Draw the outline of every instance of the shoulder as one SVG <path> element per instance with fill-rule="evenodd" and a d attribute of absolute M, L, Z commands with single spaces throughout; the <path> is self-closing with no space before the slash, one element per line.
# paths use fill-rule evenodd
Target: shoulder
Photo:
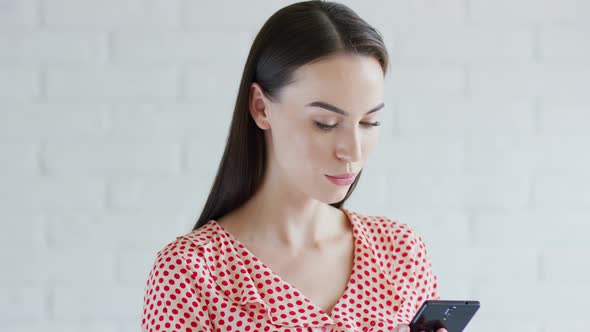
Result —
<path fill-rule="evenodd" d="M 382 215 L 361 214 L 357 212 L 352 212 L 357 216 L 357 220 L 359 224 L 375 241 L 382 237 L 384 238 L 381 242 L 385 241 L 385 237 L 392 237 L 396 239 L 404 239 L 411 244 L 413 244 L 417 241 L 421 240 L 421 237 L 414 227 L 408 223 L 403 222 L 398 219 Z"/>
<path fill-rule="evenodd" d="M 180 235 L 164 246 L 161 251 L 168 250 L 175 250 L 179 251 L 188 252 L 204 248 L 214 240 L 217 234 L 215 233 L 217 232 L 215 226 L 212 221 L 199 228 L 190 232 Z"/>
<path fill-rule="evenodd" d="M 412 257 L 421 256 L 420 251 L 426 250 L 423 238 L 419 232 L 410 224 L 388 216 L 372 214 L 364 214 L 356 212 L 352 212 L 357 221 L 356 221 L 368 243 L 380 254 L 388 258 L 393 254 L 398 254 L 393 257 L 400 255 L 404 257 L 408 256 Z"/>
<path fill-rule="evenodd" d="M 206 245 L 206 236 L 200 236 L 203 231 L 197 231 L 179 236 L 165 245 L 158 251 L 145 285 L 142 322 L 143 331 L 160 329 L 160 323 L 165 319 L 169 325 L 191 328 L 198 326 L 203 328 L 210 325 L 208 314 L 209 301 L 215 298 L 214 290 L 214 282 L 201 249 Z"/>
<path fill-rule="evenodd" d="M 178 265 L 183 265 L 191 269 L 195 269 L 205 271 L 204 254 L 207 246 L 213 241 L 214 237 L 213 229 L 211 224 L 207 224 L 198 229 L 182 235 L 180 235 L 166 243 L 166 244 L 157 251 L 156 258 L 154 265 L 156 267 L 164 263 L 173 262 Z"/>

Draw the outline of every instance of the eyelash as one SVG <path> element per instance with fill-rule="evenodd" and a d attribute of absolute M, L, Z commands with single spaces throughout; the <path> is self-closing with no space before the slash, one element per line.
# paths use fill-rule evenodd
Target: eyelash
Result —
<path fill-rule="evenodd" d="M 336 124 L 332 126 L 326 125 L 322 123 L 315 121 L 314 120 L 316 127 L 317 127 L 321 130 L 325 131 L 329 131 L 334 128 L 337 127 L 337 124 Z M 363 122 L 365 123 L 360 123 L 363 124 L 365 127 L 369 128 L 376 127 L 380 125 L 380 122 L 369 123 Z"/>

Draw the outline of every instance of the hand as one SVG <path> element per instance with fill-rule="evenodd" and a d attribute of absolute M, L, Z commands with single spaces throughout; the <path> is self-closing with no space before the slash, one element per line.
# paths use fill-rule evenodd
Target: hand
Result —
<path fill-rule="evenodd" d="M 389 331 L 396 332 L 410 332 L 410 329 L 409 325 L 405 324 L 401 324 Z M 439 328 L 441 329 L 437 329 L 436 332 L 449 332 L 444 328 Z M 424 331 L 419 331 L 422 332 L 426 332 Z"/>

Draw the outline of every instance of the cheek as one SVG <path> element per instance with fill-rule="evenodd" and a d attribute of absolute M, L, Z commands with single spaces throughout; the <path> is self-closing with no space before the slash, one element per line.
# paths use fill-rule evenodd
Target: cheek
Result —
<path fill-rule="evenodd" d="M 299 149 L 302 159 L 303 159 L 312 166 L 311 164 L 316 164 L 319 159 L 326 154 L 324 143 L 318 136 L 308 132 L 305 136 L 301 138 Z"/>
<path fill-rule="evenodd" d="M 282 166 L 299 172 L 308 167 L 310 162 L 314 160 L 319 153 L 316 145 L 317 141 L 312 132 L 304 126 L 296 121 L 286 121 L 279 126 L 275 125 L 275 129 L 273 134 L 273 138 L 275 142 L 275 151 Z"/>
<path fill-rule="evenodd" d="M 293 162 L 297 164 L 303 169 L 315 169 L 325 164 L 324 159 L 328 158 L 330 154 L 330 140 L 314 132 L 313 129 L 300 129 L 298 140 L 292 140 L 293 150 L 297 150 L 297 156 L 294 156 L 299 159 Z"/>
<path fill-rule="evenodd" d="M 367 154 L 370 154 L 376 145 L 379 139 L 379 133 L 377 129 L 376 132 L 368 136 L 363 144 L 364 144 L 364 152 L 365 150 Z"/>
<path fill-rule="evenodd" d="M 376 134 L 372 134 L 367 136 L 363 142 L 362 144 L 362 148 L 363 154 L 362 159 L 365 161 L 369 158 L 373 151 L 378 141 L 378 133 Z"/>

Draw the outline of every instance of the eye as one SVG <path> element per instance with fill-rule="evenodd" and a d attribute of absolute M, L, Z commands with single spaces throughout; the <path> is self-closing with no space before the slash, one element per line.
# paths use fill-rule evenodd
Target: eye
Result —
<path fill-rule="evenodd" d="M 321 130 L 328 131 L 336 127 L 337 125 L 338 124 L 333 125 L 329 125 L 315 121 L 314 121 L 316 126 Z"/>
<path fill-rule="evenodd" d="M 339 124 L 329 125 L 325 124 L 315 121 L 314 120 L 315 125 L 321 130 L 325 131 L 329 131 L 332 129 L 337 127 L 338 125 Z M 378 122 L 361 122 L 361 124 L 367 128 L 370 128 L 379 126 L 382 123 Z"/>

